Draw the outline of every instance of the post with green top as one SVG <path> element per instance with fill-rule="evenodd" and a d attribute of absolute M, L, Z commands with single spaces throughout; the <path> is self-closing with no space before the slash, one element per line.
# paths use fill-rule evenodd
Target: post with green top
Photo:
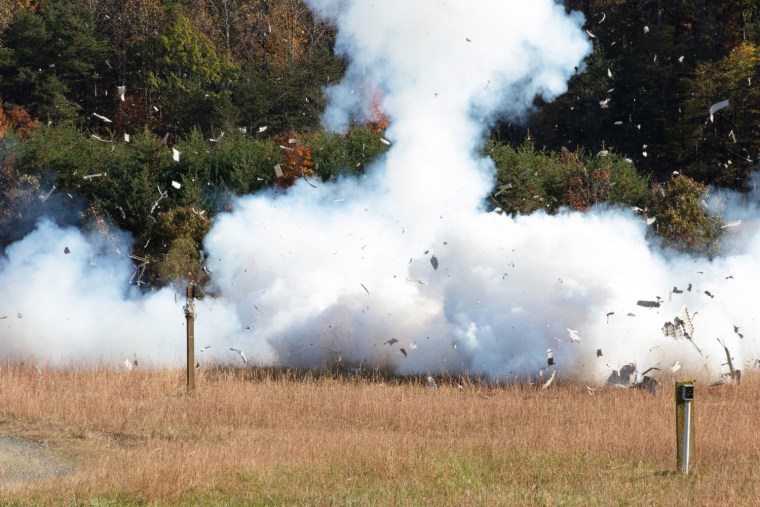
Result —
<path fill-rule="evenodd" d="M 675 382 L 676 412 L 677 465 L 678 469 L 688 476 L 690 464 L 694 458 L 694 432 L 693 428 L 694 424 L 694 381 Z"/>
<path fill-rule="evenodd" d="M 194 320 L 196 316 L 194 302 L 194 286 L 191 282 L 187 287 L 186 294 L 186 304 L 184 310 L 186 318 L 187 328 L 187 388 L 188 392 L 192 392 L 195 387 L 194 351 Z"/>

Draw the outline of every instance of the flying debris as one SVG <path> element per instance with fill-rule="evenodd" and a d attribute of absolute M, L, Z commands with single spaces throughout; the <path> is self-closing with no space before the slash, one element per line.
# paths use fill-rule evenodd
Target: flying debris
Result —
<path fill-rule="evenodd" d="M 391 345 L 391 346 L 399 341 L 399 340 L 395 338 L 392 338 L 383 343 L 386 344 Z"/>
<path fill-rule="evenodd" d="M 670 368 L 671 372 L 674 373 L 675 373 L 680 370 L 682 366 L 680 362 L 679 361 L 675 361 L 673 365 Z"/>
<path fill-rule="evenodd" d="M 733 327 L 734 329 L 734 331 L 742 340 L 744 337 L 745 336 L 741 333 L 739 331 L 740 328 L 738 326 L 734 325 Z"/>
<path fill-rule="evenodd" d="M 694 331 L 694 327 L 692 319 L 686 306 L 685 305 L 674 319 L 673 322 L 667 322 L 662 326 L 662 331 L 665 336 L 676 339 L 685 338 L 690 339 Z"/>
<path fill-rule="evenodd" d="M 437 389 L 437 385 L 433 377 L 429 375 L 427 376 L 427 380 L 429 388 L 433 389 Z"/>
<path fill-rule="evenodd" d="M 210 138 L 209 141 L 212 142 L 218 142 L 224 137 L 225 133 L 223 130 L 217 138 Z"/>
<path fill-rule="evenodd" d="M 178 189 L 182 188 L 181 187 L 181 184 L 179 182 L 172 180 L 171 184 L 173 188 Z"/>
<path fill-rule="evenodd" d="M 494 197 L 497 197 L 508 190 L 512 189 L 513 185 L 511 183 L 507 183 L 497 187 L 497 191 L 494 195 Z"/>
<path fill-rule="evenodd" d="M 658 301 L 639 300 L 636 305 L 641 306 L 647 308 L 658 308 L 661 306 L 660 301 Z"/>
<path fill-rule="evenodd" d="M 645 34 L 648 34 L 650 30 L 648 26 L 644 26 L 643 30 Z"/>
<path fill-rule="evenodd" d="M 613 370 L 612 374 L 608 377 L 607 384 L 614 385 L 620 387 L 628 387 L 631 383 L 631 378 L 635 371 L 635 365 L 630 363 L 625 365 L 619 370 Z"/>
<path fill-rule="evenodd" d="M 554 361 L 552 349 L 547 349 L 547 365 L 550 366 L 554 365 L 555 363 Z"/>
<path fill-rule="evenodd" d="M 684 56 L 683 55 L 679 57 L 678 60 L 679 63 L 683 63 L 684 59 Z"/>
<path fill-rule="evenodd" d="M 542 389 L 546 389 L 552 384 L 556 377 L 556 370 L 552 371 L 552 374 L 548 380 L 542 385 Z"/>
<path fill-rule="evenodd" d="M 677 294 L 682 294 L 683 292 L 684 291 L 679 289 L 675 286 L 674 285 L 672 292 L 672 293 Z"/>
<path fill-rule="evenodd" d="M 126 86 L 117 86 L 117 93 L 121 101 L 125 101 Z"/>
<path fill-rule="evenodd" d="M 598 350 L 597 348 L 596 356 L 598 357 L 602 357 L 603 353 L 602 355 L 602 350 L 600 347 Z"/>
<path fill-rule="evenodd" d="M 598 23 L 600 24 L 604 22 L 606 18 L 606 14 L 603 12 L 602 11 L 602 16 L 601 20 Z"/>
<path fill-rule="evenodd" d="M 647 390 L 650 394 L 655 395 L 657 388 L 660 384 L 660 383 L 656 378 L 645 375 L 643 375 L 642 379 L 634 384 L 634 387 L 638 389 Z"/>
<path fill-rule="evenodd" d="M 369 291 L 366 286 L 362 283 L 360 283 L 361 287 L 367 292 L 368 295 L 369 293 Z"/>
<path fill-rule="evenodd" d="M 407 352 L 404 348 L 400 348 L 399 351 L 405 356 L 403 357 L 408 357 Z"/>
<path fill-rule="evenodd" d="M 581 341 L 581 337 L 578 335 L 578 331 L 576 330 L 571 329 L 567 328 L 570 337 L 570 341 L 573 342 L 577 343 Z"/>
<path fill-rule="evenodd" d="M 283 172 L 281 167 L 280 164 L 276 164 L 274 167 L 275 174 L 278 178 L 283 176 Z"/>
<path fill-rule="evenodd" d="M 174 148 L 172 148 L 172 152 L 173 160 L 177 162 L 179 162 L 180 158 L 180 152 Z"/>
<path fill-rule="evenodd" d="M 268 127 L 269 126 L 262 126 L 258 128 L 257 133 L 262 133 L 266 131 Z"/>
<path fill-rule="evenodd" d="M 609 320 L 610 316 L 614 315 L 615 313 L 616 312 L 612 311 L 606 314 L 607 323 L 609 323 Z"/>
<path fill-rule="evenodd" d="M 388 145 L 392 144 L 386 139 L 381 137 L 380 140 L 383 144 Z"/>
<path fill-rule="evenodd" d="M 70 250 L 68 246 L 65 246 L 64 250 L 64 254 L 70 254 Z"/>
<path fill-rule="evenodd" d="M 124 135 L 124 142 L 130 143 L 130 134 L 126 133 Z"/>
<path fill-rule="evenodd" d="M 592 38 L 596 38 L 596 36 L 588 30 L 585 30 L 588 35 Z"/>
<path fill-rule="evenodd" d="M 741 379 L 741 370 L 734 368 L 732 358 L 727 346 L 718 338 L 717 340 L 724 349 L 727 359 L 727 366 L 729 367 L 729 371 L 728 375 L 735 384 L 739 386 Z"/>
<path fill-rule="evenodd" d="M 430 262 L 435 271 L 436 269 L 437 271 L 438 265 L 439 265 L 438 260 L 435 255 L 433 255 L 430 260 Z"/>
<path fill-rule="evenodd" d="M 733 222 L 727 223 L 721 226 L 721 228 L 725 228 L 734 227 L 740 225 L 741 225 L 742 221 L 740 220 L 738 220 Z"/>
<path fill-rule="evenodd" d="M 706 290 L 704 291 L 705 295 L 706 295 L 711 298 L 714 298 L 714 295 L 709 291 Z"/>
<path fill-rule="evenodd" d="M 104 174 L 102 173 L 94 173 L 96 174 L 92 174 L 83 176 L 83 178 L 85 181 L 89 181 L 96 178 L 104 176 Z"/>
<path fill-rule="evenodd" d="M 92 115 L 93 116 L 107 123 L 112 123 L 112 121 L 108 118 L 99 114 L 93 112 Z"/>
<path fill-rule="evenodd" d="M 712 123 L 714 120 L 714 113 L 725 108 L 729 106 L 729 100 L 723 100 L 725 101 L 718 102 L 712 105 L 709 110 L 710 120 Z"/>
<path fill-rule="evenodd" d="M 132 362 L 128 359 L 124 359 L 122 363 L 123 366 L 125 370 L 130 371 L 132 371 L 133 367 L 133 366 Z"/>
<path fill-rule="evenodd" d="M 613 78 L 613 75 L 610 69 L 608 67 L 607 72 L 608 76 L 610 79 Z"/>
<path fill-rule="evenodd" d="M 232 351 L 237 352 L 240 356 L 245 364 L 249 363 L 245 354 L 242 350 L 234 348 L 230 348 L 229 350 Z"/>

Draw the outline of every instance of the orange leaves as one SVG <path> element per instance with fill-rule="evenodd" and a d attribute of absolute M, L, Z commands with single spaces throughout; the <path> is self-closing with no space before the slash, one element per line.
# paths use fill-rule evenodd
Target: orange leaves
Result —
<path fill-rule="evenodd" d="M 24 109 L 19 107 L 13 108 L 7 111 L 3 111 L 2 102 L 0 99 L 0 138 L 3 138 L 10 126 L 20 138 L 24 139 L 28 138 L 38 125 L 40 123 L 31 117 Z"/>
<path fill-rule="evenodd" d="M 374 96 L 370 113 L 370 119 L 367 125 L 375 132 L 383 132 L 388 128 L 390 121 L 387 115 L 382 111 L 382 94 L 378 91 Z"/>
<path fill-rule="evenodd" d="M 6 117 L 2 106 L 2 100 L 0 100 L 0 138 L 1 140 L 4 136 L 7 130 L 8 125 L 7 125 L 6 121 Z"/>
<path fill-rule="evenodd" d="M 278 141 L 285 154 L 285 162 L 282 168 L 282 176 L 277 176 L 274 180 L 276 184 L 283 188 L 290 187 L 298 178 L 316 176 L 316 173 L 313 168 L 313 163 L 311 149 L 302 143 L 302 138 L 297 132 L 291 131 L 278 137 Z"/>

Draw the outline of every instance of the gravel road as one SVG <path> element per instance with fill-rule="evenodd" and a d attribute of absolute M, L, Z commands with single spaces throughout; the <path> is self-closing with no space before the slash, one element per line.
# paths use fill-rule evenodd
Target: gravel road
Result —
<path fill-rule="evenodd" d="M 68 473 L 72 469 L 64 457 L 58 455 L 43 445 L 7 435 L 0 435 L 0 485 L 20 483 Z"/>

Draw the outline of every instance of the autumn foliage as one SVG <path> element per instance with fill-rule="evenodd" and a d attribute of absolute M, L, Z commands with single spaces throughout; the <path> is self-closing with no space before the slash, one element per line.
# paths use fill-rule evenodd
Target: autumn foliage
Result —
<path fill-rule="evenodd" d="M 284 134 L 278 137 L 279 143 L 285 154 L 285 163 L 281 166 L 282 176 L 276 176 L 274 180 L 278 186 L 285 188 L 290 187 L 298 178 L 305 177 L 312 177 L 316 176 L 313 166 L 313 162 L 311 150 L 307 145 L 303 143 L 303 138 L 296 132 L 292 131 Z"/>

